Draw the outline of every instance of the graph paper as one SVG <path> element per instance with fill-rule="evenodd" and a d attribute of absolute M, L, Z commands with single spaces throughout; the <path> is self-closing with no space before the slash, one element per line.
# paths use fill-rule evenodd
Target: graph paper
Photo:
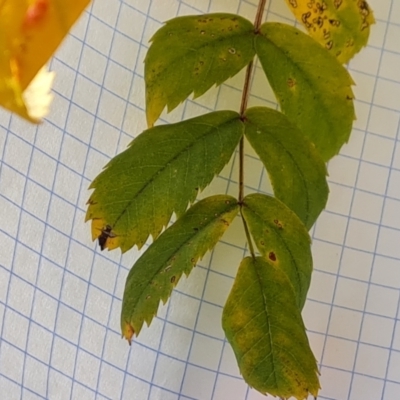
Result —
<path fill-rule="evenodd" d="M 143 63 L 150 36 L 167 20 L 176 16 L 219 11 L 237 13 L 253 21 L 257 0 L 94 0 L 51 61 L 51 69 L 57 72 L 52 110 L 46 121 L 37 128 L 4 111 L 0 115 L 0 399 L 100 400 L 258 400 L 266 398 L 248 387 L 240 376 L 233 353 L 221 330 L 221 313 L 240 261 L 247 250 L 238 219 L 212 253 L 208 254 L 193 271 L 188 279 L 183 278 L 167 304 L 161 307 L 150 328 L 144 328 L 131 347 L 121 338 L 119 320 L 124 283 L 128 272 L 140 254 L 135 249 L 122 255 L 120 251 L 102 252 L 90 238 L 90 225 L 84 223 L 89 184 L 111 157 L 122 151 L 145 127 Z M 400 127 L 400 2 L 396 0 L 369 0 L 378 22 L 373 26 L 369 45 L 349 63 L 349 69 L 357 85 L 355 89 L 357 118 L 350 141 L 329 164 L 330 201 L 312 231 L 315 272 L 303 314 L 312 348 L 319 363 L 322 389 L 318 398 L 328 400 L 400 400 Z M 218 109 L 239 109 L 243 77 L 243 73 L 195 100 L 190 99 L 170 114 L 162 116 L 161 123 L 175 122 Z M 246 192 L 271 192 L 266 174 L 254 152 L 246 148 Z M 236 155 L 202 196 L 216 192 L 238 194 L 237 160 Z M 252 84 L 250 104 L 276 107 L 276 102 L 258 65 Z M 296 24 L 283 0 L 269 0 L 265 17 L 269 20 Z"/>

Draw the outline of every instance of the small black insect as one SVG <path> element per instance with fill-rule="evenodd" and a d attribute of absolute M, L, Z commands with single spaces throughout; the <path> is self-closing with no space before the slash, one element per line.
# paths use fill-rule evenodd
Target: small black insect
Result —
<path fill-rule="evenodd" d="M 107 242 L 108 238 L 112 238 L 116 236 L 114 235 L 116 234 L 112 233 L 112 228 L 110 225 L 106 225 L 102 230 L 100 235 L 98 238 L 98 242 L 102 252 L 104 250 L 106 245 L 106 240 Z"/>

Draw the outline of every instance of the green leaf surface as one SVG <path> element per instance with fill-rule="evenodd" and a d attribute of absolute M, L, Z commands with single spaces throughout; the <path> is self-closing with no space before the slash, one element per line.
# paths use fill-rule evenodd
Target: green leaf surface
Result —
<path fill-rule="evenodd" d="M 300 310 L 303 308 L 309 287 L 311 278 L 312 268 L 311 240 L 306 228 L 296 214 L 276 198 L 260 194 L 252 194 L 245 197 L 242 209 L 242 213 L 247 225 L 259 251 L 268 261 L 282 270 L 287 276 L 293 286 L 297 305 Z"/>
<path fill-rule="evenodd" d="M 337 60 L 310 37 L 293 27 L 279 23 L 266 23 L 261 26 L 260 33 L 256 39 L 256 50 L 263 68 L 279 102 L 283 113 L 306 134 L 315 145 L 325 161 L 337 154 L 344 143 L 348 141 L 355 115 L 353 102 L 352 79 L 346 70 Z"/>
<path fill-rule="evenodd" d="M 93 181 L 91 188 L 95 189 L 90 198 L 86 220 L 92 219 L 92 237 L 102 239 L 107 235 L 104 246 L 111 250 L 119 246 L 123 252 L 136 245 L 140 248 L 151 234 L 154 240 L 170 220 L 173 211 L 179 216 L 185 212 L 189 203 L 194 201 L 199 191 L 206 187 L 229 161 L 243 133 L 244 127 L 237 113 L 229 111 L 220 111 L 174 124 L 155 127 L 143 132 L 133 141 L 128 149 L 111 160 L 102 173 Z"/>
<path fill-rule="evenodd" d="M 176 222 L 161 235 L 146 251 L 136 263 L 128 275 L 123 300 L 121 323 L 123 334 L 130 341 L 133 335 L 138 335 L 144 323 L 150 324 L 159 306 L 160 301 L 166 302 L 183 274 L 188 275 L 197 262 L 209 250 L 213 248 L 222 236 L 238 213 L 239 207 L 236 199 L 226 195 L 216 195 L 200 201 L 194 205 Z"/>
<path fill-rule="evenodd" d="M 328 50 L 332 55 L 336 56 L 341 63 L 346 63 L 367 44 L 370 33 L 370 25 L 376 23 L 372 11 L 365 0 L 326 0 L 322 1 L 308 0 L 286 0 L 289 7 L 297 18 L 306 28 L 311 36 Z"/>
<path fill-rule="evenodd" d="M 245 114 L 245 135 L 267 169 L 276 197 L 284 203 L 298 215 L 308 229 L 310 229 L 325 206 L 327 201 L 329 191 L 326 179 L 326 166 L 321 157 L 307 137 L 280 112 L 264 107 L 255 107 L 247 110 Z"/>
<path fill-rule="evenodd" d="M 254 27 L 252 23 L 238 15 L 217 13 L 213 14 L 180 17 L 170 20 L 154 35 L 145 60 L 146 104 L 147 122 L 151 127 L 158 118 L 166 105 L 170 112 L 193 93 L 195 98 L 203 94 L 215 84 L 219 85 L 242 70 L 252 59 L 255 55 L 254 44 Z"/>
<path fill-rule="evenodd" d="M 227 338 L 233 348 L 240 370 L 246 382 L 261 393 L 279 397 L 283 399 L 295 398 L 299 400 L 304 400 L 310 394 L 316 397 L 319 389 L 319 384 L 316 360 L 311 351 L 300 312 L 296 304 L 294 290 L 285 273 L 277 266 L 265 259 L 257 258 L 245 258 L 240 265 L 234 284 L 223 311 L 223 328 Z"/>

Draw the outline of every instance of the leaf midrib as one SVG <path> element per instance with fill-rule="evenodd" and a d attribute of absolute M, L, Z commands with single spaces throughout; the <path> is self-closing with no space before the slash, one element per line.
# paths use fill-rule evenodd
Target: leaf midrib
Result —
<path fill-rule="evenodd" d="M 269 341 L 271 352 L 271 360 L 273 373 L 276 387 L 278 387 L 278 381 L 276 372 L 275 367 L 275 362 L 274 347 L 272 337 L 271 326 L 270 319 L 269 308 L 267 304 L 267 300 L 264 293 L 261 278 L 257 266 L 257 259 L 252 258 L 254 268 L 257 278 L 257 282 L 260 288 L 261 293 L 268 327 Z M 254 366 L 249 376 L 251 376 L 256 368 L 264 360 L 261 360 L 258 364 Z M 269 355 L 263 358 L 266 359 Z"/>
<path fill-rule="evenodd" d="M 301 67 L 302 63 L 295 63 L 292 58 L 287 55 L 280 47 L 275 44 L 273 40 L 269 39 L 266 35 L 261 32 L 260 36 L 262 37 L 274 46 L 279 52 L 285 56 L 287 60 L 289 60 L 291 65 L 295 67 L 295 69 L 299 71 L 302 75 L 310 89 L 314 93 L 318 99 L 318 104 L 320 104 L 323 110 L 323 116 L 330 116 L 329 107 L 325 104 L 323 95 L 322 97 L 318 90 L 315 90 L 314 86 L 310 80 L 308 74 Z M 281 106 L 282 108 L 282 103 Z"/>
<path fill-rule="evenodd" d="M 301 292 L 300 294 L 302 298 L 303 296 L 304 288 L 302 287 L 302 283 L 300 278 L 301 274 L 300 275 L 300 270 L 297 266 L 297 264 L 293 255 L 282 236 L 278 231 L 274 230 L 279 238 L 281 242 L 285 247 L 289 254 L 293 264 L 296 268 L 295 269 L 299 286 L 300 290 L 301 288 Z M 264 216 L 256 211 L 250 207 L 249 208 L 249 204 L 245 202 L 243 205 L 251 212 L 257 216 L 261 221 L 268 226 L 270 226 L 267 221 L 263 218 Z"/>
<path fill-rule="evenodd" d="M 222 42 L 236 37 L 237 36 L 243 36 L 249 34 L 255 34 L 251 29 L 250 31 L 236 32 L 230 36 L 220 37 L 215 37 L 211 40 L 202 44 L 195 49 L 189 49 L 180 55 L 178 54 L 163 68 L 158 71 L 153 77 L 152 82 L 156 81 L 159 75 L 167 71 L 173 67 L 177 64 L 182 64 L 182 58 L 191 52 L 197 52 L 205 47 L 212 46 L 210 45 L 216 46 L 215 42 Z M 148 87 L 150 84 L 148 81 Z"/>
<path fill-rule="evenodd" d="M 187 237 L 184 242 L 180 244 L 167 256 L 167 249 L 165 252 L 165 258 L 162 262 L 161 267 L 151 275 L 151 279 L 148 279 L 145 288 L 146 290 L 148 287 L 150 282 L 159 274 L 162 269 L 167 267 L 173 263 L 168 263 L 172 256 L 176 256 L 189 241 L 194 240 L 195 237 L 200 234 L 211 225 L 215 223 L 220 217 L 232 211 L 236 206 L 237 208 L 237 203 L 230 204 L 230 208 L 222 211 L 221 211 L 216 217 L 214 213 L 214 218 L 211 219 L 197 231 L 193 231 L 193 235 Z M 135 306 L 140 303 L 142 298 L 146 292 L 144 289 L 141 295 L 140 295 L 135 303 Z M 182 274 L 182 270 L 178 279 L 177 280 L 178 282 Z M 199 255 L 197 259 L 198 260 L 201 255 Z"/>
<path fill-rule="evenodd" d="M 307 224 L 310 216 L 310 205 L 309 186 L 307 185 L 307 181 L 305 178 L 301 168 L 299 168 L 298 164 L 290 152 L 286 150 L 286 148 L 279 139 L 275 136 L 269 135 L 271 138 L 271 136 L 284 151 L 289 157 L 292 160 L 294 165 L 302 179 L 303 187 L 304 189 L 305 187 L 306 197 L 306 218 L 305 225 L 308 226 Z M 269 175 L 272 175 L 269 171 L 268 167 L 266 169 Z M 258 126 L 251 122 L 249 118 L 249 123 L 255 125 L 253 126 Z"/>
<path fill-rule="evenodd" d="M 170 164 L 184 154 L 189 149 L 195 146 L 195 144 L 199 142 L 212 133 L 216 130 L 218 137 L 220 128 L 227 124 L 231 123 L 236 120 L 239 120 L 239 117 L 237 117 L 226 121 L 222 125 L 214 126 L 210 124 L 202 123 L 194 123 L 191 125 L 203 125 L 208 126 L 212 129 L 206 130 L 204 134 L 196 138 L 194 142 L 191 143 L 183 149 L 177 154 L 164 163 L 166 164 L 159 169 L 158 169 L 142 188 L 138 190 L 120 214 L 112 225 L 113 229 L 119 221 L 128 210 L 135 201 L 162 173 L 164 171 L 171 166 Z"/>

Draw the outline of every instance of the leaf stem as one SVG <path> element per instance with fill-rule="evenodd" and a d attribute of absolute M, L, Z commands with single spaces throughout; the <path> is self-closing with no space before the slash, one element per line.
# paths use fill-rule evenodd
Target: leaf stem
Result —
<path fill-rule="evenodd" d="M 245 118 L 244 114 L 247 109 L 250 91 L 250 85 L 254 70 L 254 61 L 252 60 L 247 67 L 244 84 L 242 95 L 240 110 L 240 115 L 242 119 L 246 119 Z M 240 139 L 239 150 L 239 204 L 243 204 L 244 194 L 244 137 Z M 254 23 L 255 33 L 258 33 L 260 27 L 262 22 L 263 15 L 265 8 L 267 0 L 260 0 L 258 6 L 256 14 Z M 250 251 L 254 259 L 255 255 L 254 248 L 251 239 L 250 233 L 247 224 L 242 214 L 242 219 Z"/>
<path fill-rule="evenodd" d="M 254 258 L 256 257 L 255 254 L 254 246 L 252 241 L 251 234 L 250 234 L 246 220 L 244 218 L 243 214 L 241 213 L 242 220 L 244 227 L 245 233 L 247 240 L 249 248 L 250 253 L 253 259 Z"/>
<path fill-rule="evenodd" d="M 254 63 L 253 60 L 252 60 L 247 67 L 244 85 L 242 95 L 241 105 L 240 110 L 240 114 L 243 119 L 244 115 L 244 114 L 247 108 L 250 91 L 251 77 L 252 79 Z"/>
<path fill-rule="evenodd" d="M 256 15 L 254 24 L 255 28 L 255 32 L 258 33 L 260 27 L 262 22 L 263 14 L 267 1 L 268 0 L 260 0 L 259 3 Z"/>

